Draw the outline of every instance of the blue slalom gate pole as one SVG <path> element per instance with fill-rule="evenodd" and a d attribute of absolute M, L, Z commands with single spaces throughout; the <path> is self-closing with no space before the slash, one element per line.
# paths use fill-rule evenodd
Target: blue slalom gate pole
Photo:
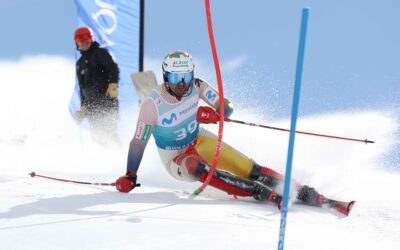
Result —
<path fill-rule="evenodd" d="M 301 85 L 303 63 L 304 59 L 305 44 L 308 18 L 309 8 L 303 8 L 302 15 L 301 27 L 299 45 L 298 52 L 296 73 L 292 109 L 291 122 L 290 133 L 288 151 L 287 161 L 284 186 L 283 203 L 281 210 L 281 216 L 279 237 L 278 248 L 280 250 L 284 250 L 284 243 L 286 227 L 286 220 L 288 208 L 288 204 L 290 188 L 292 165 L 293 156 L 295 137 L 296 125 L 297 119 Z"/>

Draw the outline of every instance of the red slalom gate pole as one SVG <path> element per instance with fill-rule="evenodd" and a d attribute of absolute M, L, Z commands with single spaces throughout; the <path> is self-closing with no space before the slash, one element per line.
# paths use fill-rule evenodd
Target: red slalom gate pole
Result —
<path fill-rule="evenodd" d="M 70 180 L 58 178 L 41 175 L 34 173 L 36 172 L 32 172 L 28 174 L 33 178 L 34 177 L 38 177 L 52 180 L 64 182 L 80 184 L 90 185 L 107 186 L 114 186 L 116 185 L 115 182 L 111 183 L 104 183 L 88 182 L 80 181 Z"/>
<path fill-rule="evenodd" d="M 219 127 L 216 148 L 210 171 L 209 172 L 206 179 L 200 188 L 195 190 L 194 195 L 198 195 L 204 190 L 211 180 L 213 176 L 216 169 L 218 160 L 222 145 L 223 129 L 224 121 L 223 116 L 224 118 L 224 99 L 222 78 L 220 70 L 218 56 L 214 37 L 212 25 L 212 21 L 210 7 L 210 0 L 205 0 L 205 4 L 207 24 L 209 37 L 214 63 L 216 74 L 218 85 L 220 111 L 219 114 Z"/>

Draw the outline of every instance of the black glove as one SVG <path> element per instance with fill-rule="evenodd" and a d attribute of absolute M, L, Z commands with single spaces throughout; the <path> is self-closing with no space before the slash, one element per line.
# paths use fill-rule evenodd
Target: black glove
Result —
<path fill-rule="evenodd" d="M 116 187 L 118 191 L 126 193 L 130 192 L 130 191 L 136 187 L 140 186 L 140 184 L 137 184 L 137 176 L 135 172 L 133 171 L 128 171 L 126 175 L 119 177 L 116 182 Z"/>

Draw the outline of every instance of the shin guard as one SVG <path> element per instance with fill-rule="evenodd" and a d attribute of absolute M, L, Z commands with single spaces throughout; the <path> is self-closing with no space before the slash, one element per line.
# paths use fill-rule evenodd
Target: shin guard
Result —
<path fill-rule="evenodd" d="M 277 204 L 279 209 L 280 209 L 282 197 L 278 195 L 269 187 L 260 182 L 239 177 L 231 174 L 231 173 L 217 169 L 214 174 L 209 184 L 214 187 L 218 189 L 226 192 L 229 194 L 239 196 L 251 196 L 256 200 L 273 202 Z M 203 164 L 199 164 L 196 174 L 201 182 L 205 181 L 208 175 L 210 168 L 208 165 Z"/>

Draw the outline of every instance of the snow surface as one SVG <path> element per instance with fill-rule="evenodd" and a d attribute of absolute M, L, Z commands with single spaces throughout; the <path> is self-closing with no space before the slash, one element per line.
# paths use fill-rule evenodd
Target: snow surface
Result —
<path fill-rule="evenodd" d="M 0 72 L 3 84 L 0 106 L 1 119 L 0 144 L 0 249 L 277 249 L 280 215 L 275 205 L 258 202 L 249 198 L 236 199 L 209 187 L 198 197 L 190 199 L 190 194 L 201 184 L 177 182 L 167 174 L 158 158 L 155 145 L 152 138 L 145 153 L 139 174 L 140 187 L 128 194 L 118 193 L 115 188 L 72 184 L 29 177 L 28 172 L 35 171 L 39 174 L 80 181 L 103 182 L 112 182 L 125 171 L 128 143 L 132 135 L 124 135 L 121 147 L 105 148 L 92 142 L 86 130 L 78 127 L 72 120 L 68 112 L 68 104 L 74 83 L 74 67 L 72 61 L 57 57 L 34 57 L 12 62 L 0 62 Z M 287 220 L 285 249 L 400 249 L 400 225 L 399 170 L 398 163 L 390 161 L 390 153 L 398 137 L 398 119 L 389 112 L 363 110 L 365 111 L 347 111 L 298 118 L 298 130 L 375 140 L 375 144 L 366 144 L 300 135 L 296 136 L 293 177 L 303 183 L 309 184 L 331 198 L 347 201 L 355 199 L 357 203 L 349 217 L 344 217 L 333 211 L 296 204 L 290 207 Z M 234 124 L 226 124 L 224 135 L 226 141 L 262 164 L 284 171 L 286 163 L 288 133 Z M 289 120 L 269 120 L 236 107 L 234 118 L 242 120 L 288 128 Z M 132 134 L 135 123 L 128 125 Z M 209 129 L 216 131 L 216 125 L 209 125 Z"/>

